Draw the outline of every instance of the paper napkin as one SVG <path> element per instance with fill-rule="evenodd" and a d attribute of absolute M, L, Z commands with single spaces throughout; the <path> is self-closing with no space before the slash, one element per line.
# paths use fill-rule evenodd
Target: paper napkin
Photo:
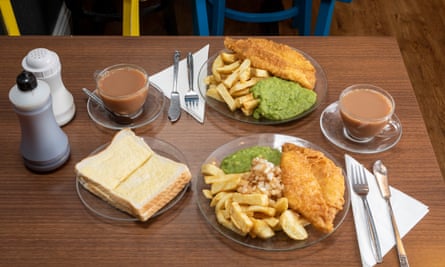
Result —
<path fill-rule="evenodd" d="M 199 103 L 197 107 L 190 109 L 186 107 L 184 97 L 189 88 L 186 58 L 188 51 L 181 51 L 181 58 L 184 58 L 179 62 L 178 73 L 178 79 L 177 88 L 180 95 L 180 102 L 181 108 L 201 123 L 204 123 L 205 111 L 205 101 L 199 93 L 198 82 L 198 76 L 200 68 L 208 60 L 209 45 L 206 45 L 197 52 L 193 53 L 194 85 L 195 92 L 199 94 Z M 171 92 L 173 88 L 173 65 L 152 76 L 149 79 L 151 84 L 163 92 L 166 97 L 170 98 Z M 171 59 L 173 63 L 173 51 Z"/>
<path fill-rule="evenodd" d="M 369 186 L 368 200 L 372 214 L 374 218 L 383 256 L 395 245 L 395 240 L 388 208 L 386 202 L 381 195 L 379 189 L 377 182 L 373 174 L 365 168 L 367 179 Z M 429 211 L 427 206 L 397 189 L 390 187 L 391 193 L 391 202 L 399 231 L 402 237 L 406 235 Z M 361 198 L 354 192 L 351 185 L 350 190 L 352 209 L 357 235 L 357 238 L 363 266 L 374 266 L 376 263 L 372 250 L 369 233 L 367 227 L 365 210 Z M 349 182 L 352 186 L 351 168 L 355 164 L 361 164 L 349 155 L 345 155 L 346 169 Z"/>

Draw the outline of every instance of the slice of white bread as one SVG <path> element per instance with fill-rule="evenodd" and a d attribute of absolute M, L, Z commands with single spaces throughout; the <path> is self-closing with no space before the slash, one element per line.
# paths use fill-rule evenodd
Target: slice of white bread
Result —
<path fill-rule="evenodd" d="M 85 177 L 87 177 L 90 183 L 103 186 L 105 190 L 110 190 L 114 188 L 118 185 L 151 157 L 154 153 L 142 138 L 138 137 L 129 129 L 124 129 L 115 134 L 110 144 L 104 149 L 98 153 L 88 157 L 76 164 L 75 168 L 78 173 Z"/>
<path fill-rule="evenodd" d="M 155 153 L 147 162 L 138 169 L 127 179 L 118 186 L 114 191 L 117 196 L 126 201 L 125 205 L 132 209 L 131 214 L 135 214 L 142 221 L 146 220 L 167 204 L 178 194 L 191 179 L 191 175 L 188 167 L 184 164 L 176 162 Z"/>
<path fill-rule="evenodd" d="M 137 136 L 130 129 L 124 129 L 117 133 L 108 147 L 97 154 L 86 158 L 76 164 L 75 169 L 81 183 L 86 189 L 118 208 L 136 217 L 141 221 L 145 221 L 167 204 L 178 194 L 191 179 L 191 173 L 185 164 L 179 163 L 157 154 L 145 143 L 143 139 Z"/>

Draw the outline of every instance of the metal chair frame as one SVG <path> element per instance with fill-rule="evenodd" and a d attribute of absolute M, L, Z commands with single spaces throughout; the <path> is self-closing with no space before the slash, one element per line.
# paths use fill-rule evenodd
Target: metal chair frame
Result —
<path fill-rule="evenodd" d="M 122 24 L 123 26 L 123 30 L 122 32 L 124 36 L 139 36 L 140 34 L 139 10 L 139 0 L 123 0 L 123 20 Z"/>
<path fill-rule="evenodd" d="M 20 36 L 20 33 L 16 18 L 11 3 L 11 1 L 7 0 L 0 0 L 0 7 L 1 17 L 2 17 L 6 32 L 9 36 Z"/>
<path fill-rule="evenodd" d="M 226 0 L 207 0 L 207 5 L 211 18 L 209 25 L 210 32 L 214 35 L 223 35 L 224 31 L 224 19 L 227 18 L 239 21 L 247 22 L 262 23 L 281 21 L 292 18 L 292 27 L 297 27 L 300 31 L 300 35 L 307 35 L 310 33 L 312 4 L 312 0 L 292 0 L 292 7 L 278 11 L 257 13 L 240 11 L 229 8 L 226 7 Z"/>
<path fill-rule="evenodd" d="M 292 27 L 298 27 L 301 35 L 311 35 L 312 4 L 312 0 L 293 0 L 293 5 L 290 9 L 268 13 L 253 13 L 234 10 L 226 7 L 226 0 L 194 0 L 194 32 L 198 35 L 224 35 L 224 19 L 229 18 L 235 20 L 247 22 L 272 22 L 281 21 L 286 19 L 293 18 Z M 349 3 L 353 0 L 321 0 L 318 12 L 314 31 L 313 35 L 324 36 L 329 35 L 332 21 L 335 4 L 337 1 Z"/>

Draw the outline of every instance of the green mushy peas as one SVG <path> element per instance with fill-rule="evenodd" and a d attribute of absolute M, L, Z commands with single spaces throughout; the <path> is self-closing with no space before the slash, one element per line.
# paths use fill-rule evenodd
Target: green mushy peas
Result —
<path fill-rule="evenodd" d="M 227 174 L 234 173 L 239 173 L 248 172 L 250 169 L 252 160 L 257 157 L 260 157 L 267 160 L 277 166 L 279 166 L 281 157 L 281 152 L 277 149 L 269 147 L 263 146 L 255 146 L 243 149 L 242 149 L 224 158 L 219 167 Z"/>
<path fill-rule="evenodd" d="M 307 110 L 315 104 L 318 95 L 312 90 L 303 87 L 297 83 L 281 79 L 277 77 L 270 77 L 262 80 L 252 87 L 251 91 L 254 97 L 260 100 L 259 106 L 254 110 L 253 116 L 254 118 L 259 119 L 262 117 L 272 120 L 285 120 L 296 116 Z"/>

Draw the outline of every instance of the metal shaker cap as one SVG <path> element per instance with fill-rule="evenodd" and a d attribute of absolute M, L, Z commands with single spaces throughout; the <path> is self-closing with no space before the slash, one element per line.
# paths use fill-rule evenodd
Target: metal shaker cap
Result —
<path fill-rule="evenodd" d="M 22 67 L 26 70 L 33 73 L 37 78 L 43 79 L 51 76 L 56 72 L 60 71 L 61 67 L 60 62 L 58 55 L 54 52 L 45 48 L 37 48 L 32 50 L 23 58 L 22 63 Z"/>

